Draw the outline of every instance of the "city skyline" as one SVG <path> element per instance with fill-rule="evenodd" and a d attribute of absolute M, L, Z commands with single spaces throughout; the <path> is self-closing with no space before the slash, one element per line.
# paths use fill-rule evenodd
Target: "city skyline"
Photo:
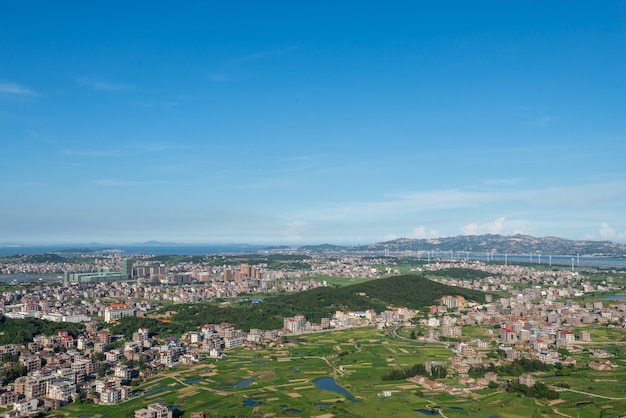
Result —
<path fill-rule="evenodd" d="M 609 240 L 626 244 L 626 172 L 622 164 L 626 149 L 626 2 L 610 1 L 597 5 L 575 2 L 505 4 L 501 2 L 428 4 L 405 2 L 387 8 L 376 2 L 293 4 L 288 2 L 194 3 L 173 9 L 158 4 L 114 2 L 101 6 L 72 2 L 63 7 L 45 2 L 0 5 L 0 135 L 2 139 L 0 242 L 25 244 L 104 243 L 125 244 L 149 241 L 190 243 L 311 244 L 362 244 L 401 238 L 426 238 L 484 234 L 554 236 L 577 240 Z"/>

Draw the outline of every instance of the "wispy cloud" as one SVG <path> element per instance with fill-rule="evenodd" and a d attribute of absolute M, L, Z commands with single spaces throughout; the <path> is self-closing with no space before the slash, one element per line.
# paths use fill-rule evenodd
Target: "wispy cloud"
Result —
<path fill-rule="evenodd" d="M 93 180 L 92 183 L 98 186 L 105 187 L 139 187 L 157 185 L 161 185 L 170 184 L 169 182 L 161 181 L 137 181 L 131 180 L 109 179 L 100 179 L 96 180 Z"/>
<path fill-rule="evenodd" d="M 271 57 L 278 56 L 290 53 L 299 49 L 297 46 L 290 46 L 288 47 L 257 52 L 235 58 L 223 63 L 218 70 L 210 72 L 208 75 L 209 79 L 214 82 L 226 83 L 235 81 L 241 78 L 242 68 L 246 64 L 266 59 Z"/>
<path fill-rule="evenodd" d="M 64 151 L 65 156 L 66 155 L 84 157 L 119 157 L 124 155 L 118 151 L 108 150 L 76 150 L 70 149 Z"/>
<path fill-rule="evenodd" d="M 432 213 L 437 211 L 476 208 L 492 208 L 497 204 L 534 211 L 539 209 L 543 212 L 549 210 L 560 211 L 564 204 L 579 208 L 584 207 L 599 207 L 603 205 L 613 206 L 626 199 L 626 182 L 614 182 L 561 187 L 531 189 L 511 188 L 491 190 L 469 189 L 445 189 L 386 195 L 381 200 L 345 205 L 331 205 L 302 213 L 297 216 L 302 219 L 329 221 L 342 221 L 348 219 L 374 219 L 417 215 L 423 213 Z M 486 225 L 476 225 L 475 230 L 486 229 L 497 230 L 497 222 L 490 228 Z M 472 230 L 471 225 L 466 228 L 468 232 Z"/>
<path fill-rule="evenodd" d="M 544 127 L 553 122 L 555 118 L 551 116 L 544 116 L 542 117 L 537 119 L 529 122 L 529 125 L 533 127 Z"/>
<path fill-rule="evenodd" d="M 177 144 L 171 144 L 163 142 L 154 142 L 152 143 L 136 143 L 123 148 L 106 150 L 102 149 L 85 150 L 75 149 L 70 149 L 64 150 L 64 155 L 84 157 L 105 158 L 113 158 L 133 156 L 144 154 L 155 153 L 169 151 L 176 149 L 186 149 L 185 146 Z"/>
<path fill-rule="evenodd" d="M 270 179 L 262 181 L 253 182 L 237 186 L 237 189 L 243 190 L 262 189 L 267 189 L 281 187 L 286 187 L 294 184 L 293 179 L 283 178 L 279 178 L 275 179 Z"/>
<path fill-rule="evenodd" d="M 77 79 L 78 83 L 93 90 L 100 91 L 123 91 L 132 90 L 134 89 L 133 85 L 112 82 L 103 80 L 99 78 L 83 77 Z"/>
<path fill-rule="evenodd" d="M 0 94 L 14 95 L 23 96 L 38 96 L 39 94 L 35 91 L 31 89 L 14 82 L 0 82 Z"/>
<path fill-rule="evenodd" d="M 292 46 L 284 48 L 271 50 L 261 51 L 237 58 L 231 62 L 234 64 L 236 64 L 248 62 L 260 60 L 269 57 L 281 55 L 289 53 L 298 50 L 298 46 Z"/>

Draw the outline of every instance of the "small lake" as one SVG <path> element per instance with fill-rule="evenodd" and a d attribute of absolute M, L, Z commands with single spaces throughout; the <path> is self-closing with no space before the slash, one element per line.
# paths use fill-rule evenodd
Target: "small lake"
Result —
<path fill-rule="evenodd" d="M 243 387 L 250 386 L 255 379 L 253 378 L 247 378 L 249 379 L 244 379 L 238 382 L 233 386 L 237 387 Z"/>
<path fill-rule="evenodd" d="M 264 403 L 262 402 L 261 402 L 259 398 L 252 398 L 244 400 L 244 405 L 248 407 L 254 407 L 258 405 L 262 405 Z"/>
<path fill-rule="evenodd" d="M 340 386 L 336 384 L 334 378 L 330 377 L 323 377 L 325 378 L 320 378 L 313 381 L 315 385 L 324 390 L 331 391 L 345 396 L 353 402 L 358 402 L 347 390 Z"/>
<path fill-rule="evenodd" d="M 151 389 L 145 392 L 144 395 L 149 395 L 165 390 L 171 388 L 168 386 L 161 386 L 163 387 L 159 387 Z"/>
<path fill-rule="evenodd" d="M 413 411 L 419 412 L 425 415 L 434 416 L 435 416 L 439 415 L 439 411 L 437 410 L 417 409 Z"/>
<path fill-rule="evenodd" d="M 290 408 L 289 406 L 285 404 L 281 404 L 280 406 L 283 410 L 284 412 L 288 413 L 292 413 L 296 414 L 297 413 L 301 413 L 302 411 L 298 409 L 294 408 Z"/>

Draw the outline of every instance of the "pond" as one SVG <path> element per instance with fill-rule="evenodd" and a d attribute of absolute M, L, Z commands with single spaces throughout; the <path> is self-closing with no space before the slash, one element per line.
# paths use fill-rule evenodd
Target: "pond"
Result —
<path fill-rule="evenodd" d="M 250 386 L 255 379 L 253 378 L 247 378 L 249 379 L 245 379 L 241 380 L 235 384 L 235 387 L 241 387 Z"/>
<path fill-rule="evenodd" d="M 144 395 L 149 395 L 165 390 L 171 388 L 168 386 L 161 386 L 163 387 L 159 387 L 151 389 L 145 392 Z"/>
<path fill-rule="evenodd" d="M 301 413 L 302 411 L 298 409 L 294 408 L 290 408 L 289 406 L 285 404 L 281 404 L 280 407 L 287 413 Z"/>
<path fill-rule="evenodd" d="M 417 409 L 413 411 L 419 412 L 425 415 L 434 416 L 439 415 L 439 411 L 437 410 L 418 409 Z"/>
<path fill-rule="evenodd" d="M 202 378 L 192 378 L 194 379 L 189 379 L 184 381 L 185 384 L 192 385 L 199 382 L 203 380 Z"/>
<path fill-rule="evenodd" d="M 248 407 L 254 407 L 258 405 L 262 405 L 264 403 L 262 402 L 261 402 L 259 398 L 252 398 L 244 400 L 244 405 Z"/>
<path fill-rule="evenodd" d="M 331 391 L 345 396 L 353 402 L 358 402 L 348 391 L 341 386 L 337 385 L 333 377 L 326 377 L 324 378 L 320 378 L 313 381 L 315 385 L 324 390 Z"/>

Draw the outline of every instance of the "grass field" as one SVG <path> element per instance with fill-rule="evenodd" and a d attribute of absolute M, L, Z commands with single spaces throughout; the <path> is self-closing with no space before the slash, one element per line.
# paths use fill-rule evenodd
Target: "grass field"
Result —
<path fill-rule="evenodd" d="M 570 416 L 577 417 L 619 416 L 620 411 L 626 411 L 626 400 L 610 400 L 572 392 L 563 392 L 560 400 L 552 401 L 531 399 L 500 391 L 487 389 L 463 396 L 454 396 L 437 392 L 429 393 L 410 381 L 382 381 L 381 377 L 392 367 L 405 367 L 431 360 L 448 361 L 452 354 L 445 346 L 392 339 L 384 333 L 370 328 L 309 334 L 288 339 L 284 347 L 270 350 L 231 350 L 227 359 L 220 360 L 212 359 L 193 366 L 178 366 L 159 373 L 136 388 L 144 394 L 116 406 L 102 406 L 86 404 L 72 404 L 53 412 L 48 416 L 71 417 L 132 417 L 134 410 L 158 401 L 177 407 L 179 415 L 188 416 L 191 412 L 204 411 L 214 417 L 283 417 L 287 416 L 362 417 L 382 416 L 411 417 L 428 416 L 417 411 L 421 409 L 427 413 L 439 410 L 447 417 L 485 417 L 496 416 L 501 418 Z M 598 372 L 582 367 L 570 376 L 555 377 L 553 373 L 536 374 L 537 380 L 548 384 L 567 383 L 572 389 L 619 398 L 626 398 L 626 373 L 622 360 L 614 359 L 620 366 L 615 371 Z M 356 403 L 342 394 L 318 388 L 313 381 L 322 377 L 331 377 L 355 398 Z M 378 396 L 384 391 L 390 391 L 390 397 Z"/>

